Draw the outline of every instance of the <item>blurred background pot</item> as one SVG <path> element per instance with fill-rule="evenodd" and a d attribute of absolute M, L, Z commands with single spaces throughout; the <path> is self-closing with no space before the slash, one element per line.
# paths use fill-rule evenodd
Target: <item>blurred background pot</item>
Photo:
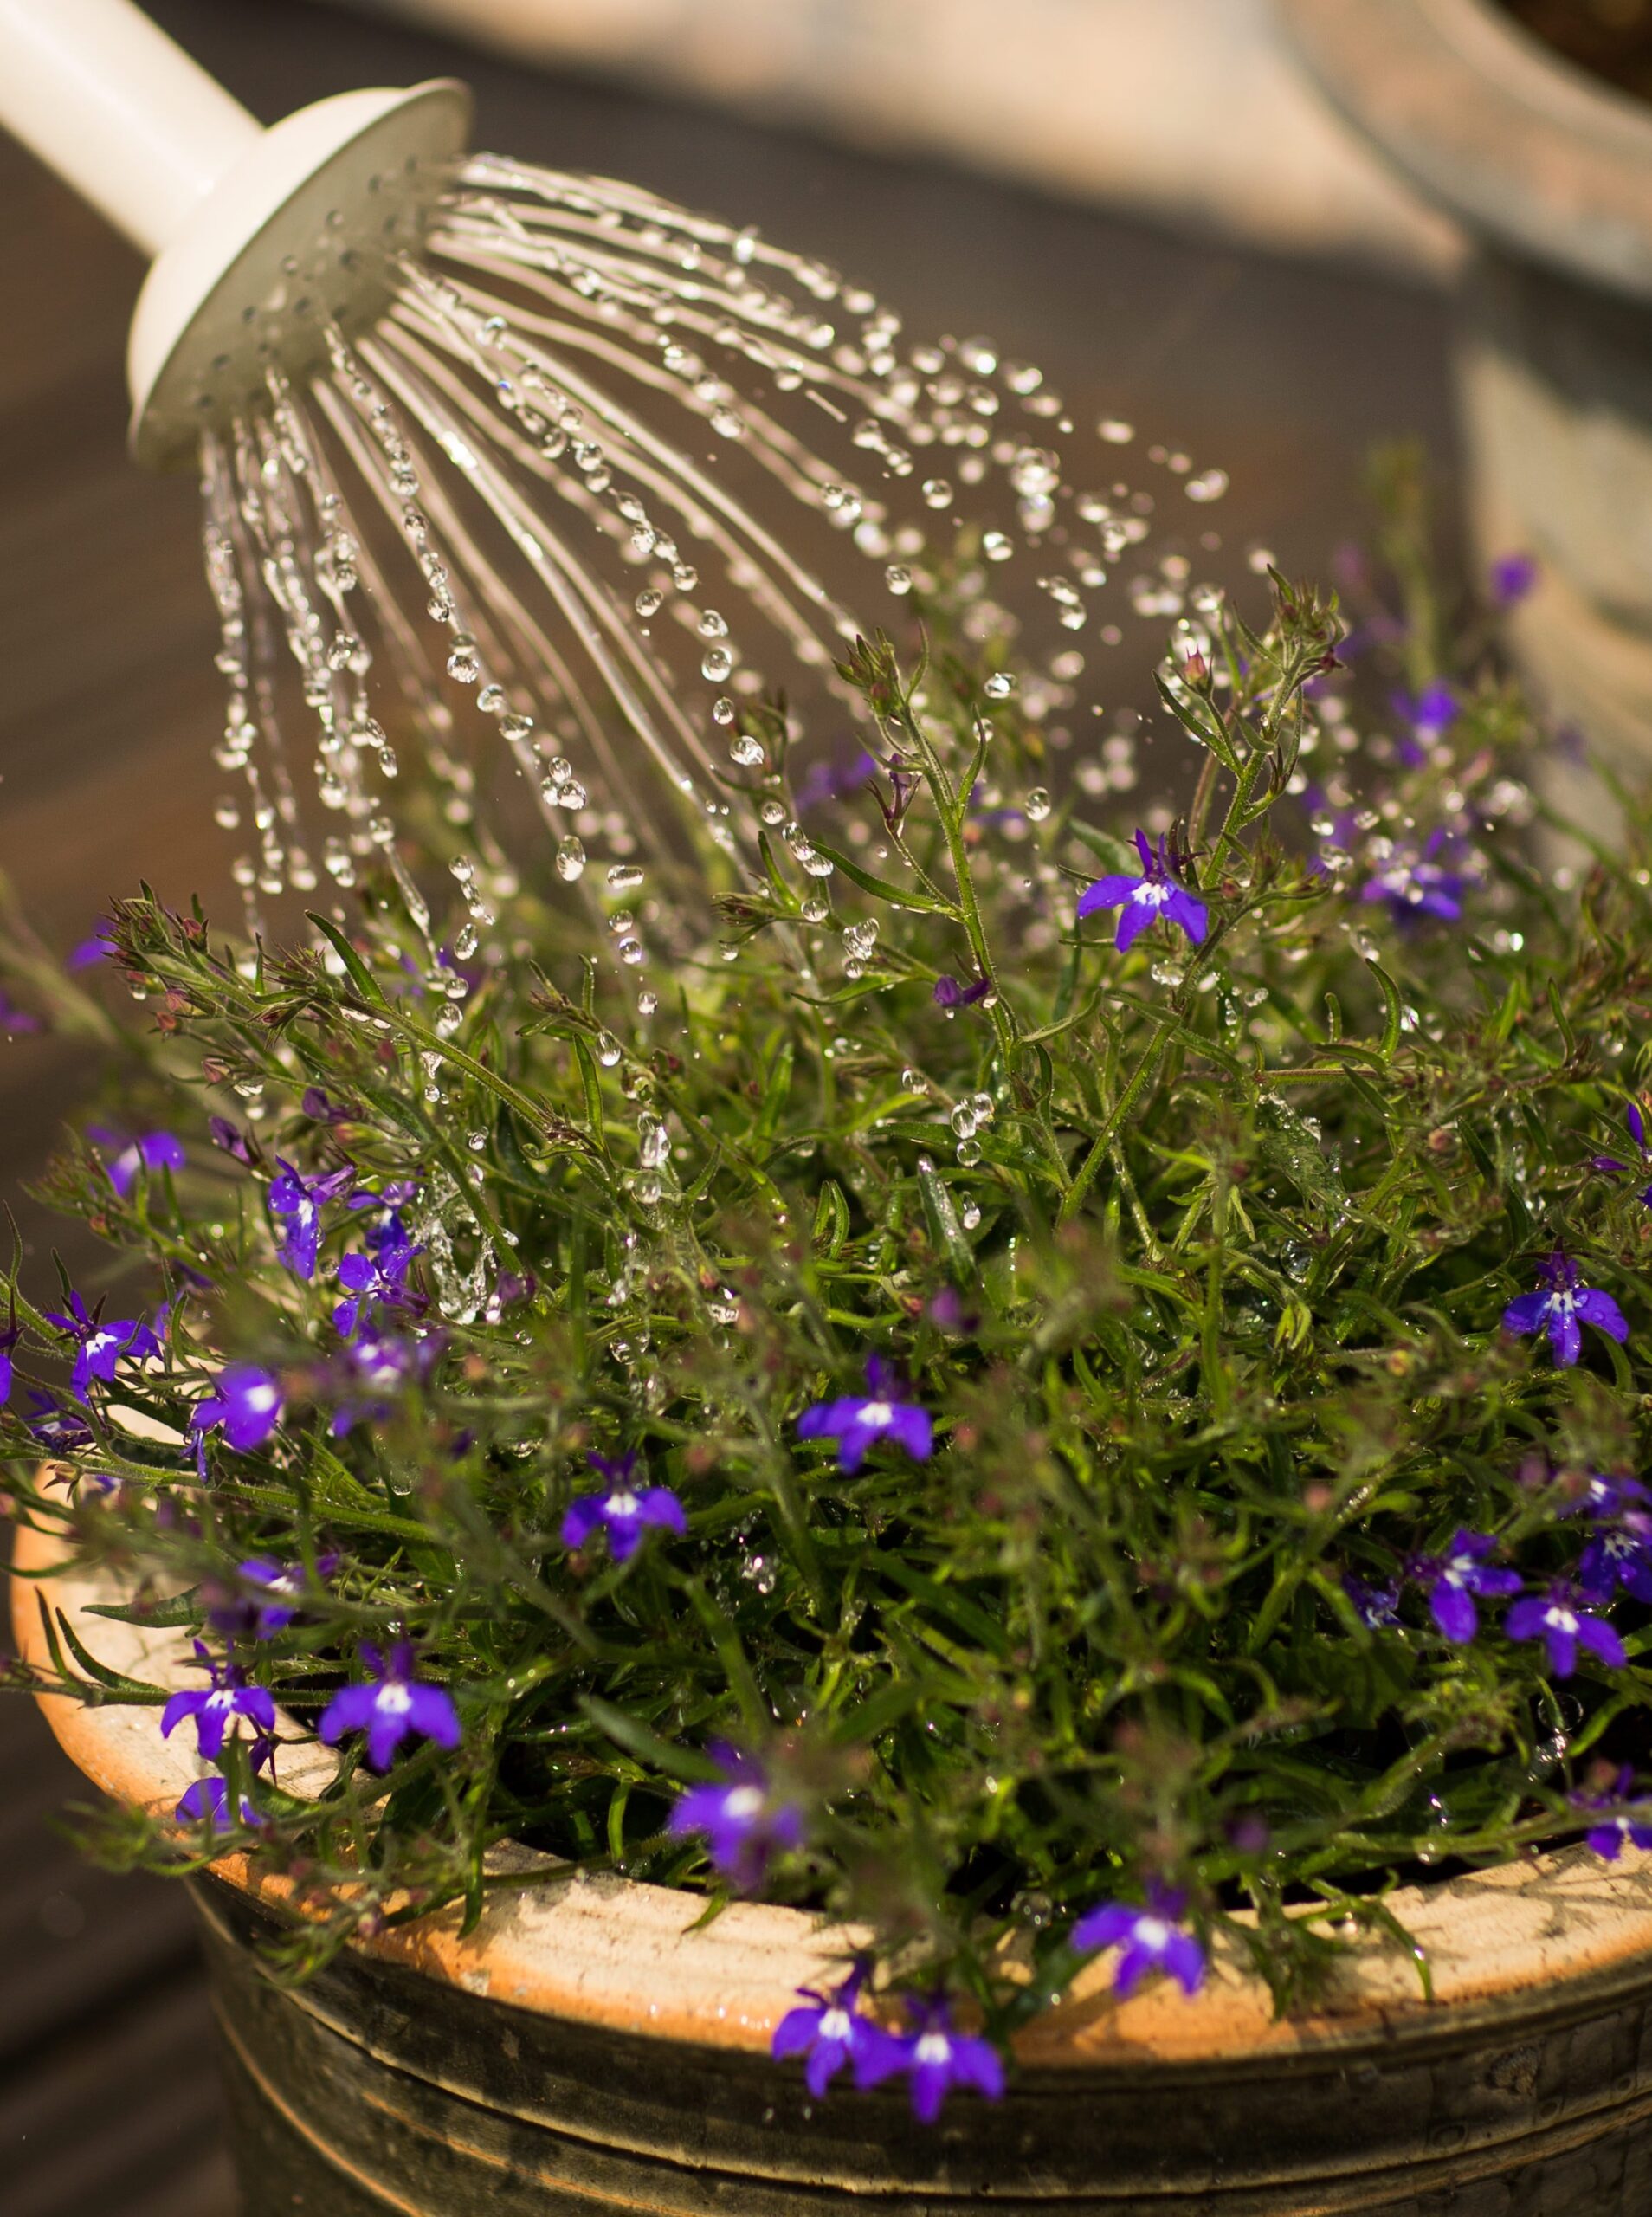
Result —
<path fill-rule="evenodd" d="M 1539 585 L 1513 614 L 1515 645 L 1557 717 L 1576 723 L 1606 759 L 1630 771 L 1652 771 L 1652 105 L 1587 75 L 1520 27 L 1494 0 L 1279 0 L 1300 58 L 1331 100 L 1399 171 L 1458 221 L 1474 244 L 1461 293 L 1458 369 L 1471 464 L 1472 524 L 1485 558 L 1529 551 L 1542 565 Z M 1576 785 L 1563 798 L 1604 818 L 1604 798 Z"/>
<path fill-rule="evenodd" d="M 696 1897 L 616 1878 L 560 1878 L 547 1859 L 514 1850 L 504 1865 L 533 1884 L 498 1892 L 470 1935 L 445 1910 L 355 1945 L 296 1992 L 270 1983 L 255 1950 L 303 1912 L 291 1883 L 229 1855 L 197 1884 L 246 2217 L 541 2217 L 566 2210 L 758 2217 L 793 2210 L 952 2217 L 980 2207 L 1133 2217 L 1643 2217 L 1652 2200 L 1652 1857 L 1629 1852 L 1613 1867 L 1578 1850 L 1389 1897 L 1432 1967 L 1436 2002 L 1423 2002 L 1414 1967 L 1393 1947 L 1361 1946 L 1311 2013 L 1277 2022 L 1236 1946 L 1218 1946 L 1211 1980 L 1195 2000 L 1158 1986 L 1116 2003 L 1102 1960 L 1017 2041 L 1018 2073 L 1001 2109 L 956 2097 L 936 2130 L 916 2129 L 897 2089 L 809 2101 L 796 2068 L 770 2062 L 768 2039 L 795 1987 L 829 1978 L 842 1939 L 798 1911 L 738 1903 L 701 1930 Z M 118 1800 L 168 1816 L 195 1767 L 150 1706 L 94 1708 L 44 1697 L 51 1726 L 87 1777 Z M 109 1666 L 162 1686 L 182 1675 L 184 1639 L 86 1613 L 113 1589 L 63 1575 L 13 1586 L 20 1654 L 48 1668 L 38 1592 Z M 333 1768 L 326 1751 L 287 1750 L 281 1781 L 289 1792 L 319 1791 Z M 50 1571 L 53 1544 L 22 1532 L 16 1567 Z"/>

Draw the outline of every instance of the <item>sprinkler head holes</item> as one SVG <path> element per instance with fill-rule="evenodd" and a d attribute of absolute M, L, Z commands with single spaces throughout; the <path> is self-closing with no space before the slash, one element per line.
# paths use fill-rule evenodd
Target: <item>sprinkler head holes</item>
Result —
<path fill-rule="evenodd" d="M 295 377 L 326 352 L 326 324 L 354 333 L 373 321 L 390 296 L 390 258 L 418 245 L 452 159 L 465 149 L 473 108 L 468 89 L 455 80 L 437 80 L 404 90 L 371 89 L 338 95 L 297 112 L 261 135 L 194 213 L 184 232 L 156 259 L 139 298 L 128 346 L 132 452 L 143 465 L 159 469 L 195 466 L 202 430 L 222 427 L 265 386 L 272 368 Z"/>

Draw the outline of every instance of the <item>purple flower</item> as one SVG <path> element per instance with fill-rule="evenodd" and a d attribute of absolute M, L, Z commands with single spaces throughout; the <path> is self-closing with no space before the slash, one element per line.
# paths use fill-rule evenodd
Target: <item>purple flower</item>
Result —
<path fill-rule="evenodd" d="M 1629 1139 L 1640 1159 L 1638 1167 L 1610 1155 L 1597 1154 L 1591 1157 L 1592 1167 L 1609 1174 L 1646 1175 L 1652 1166 L 1652 1154 L 1648 1147 L 1644 1116 L 1638 1102 L 1631 1098 L 1626 1104 L 1625 1122 Z M 1652 1182 L 1643 1188 L 1639 1197 L 1644 1205 L 1652 1207 Z"/>
<path fill-rule="evenodd" d="M 229 1829 L 227 1781 L 221 1776 L 215 1775 L 196 1781 L 185 1789 L 174 1809 L 174 1821 L 180 1825 L 204 1822 L 212 1833 Z M 240 1819 L 243 1826 L 253 1828 L 261 1821 L 250 1800 L 243 1794 L 240 1803 Z"/>
<path fill-rule="evenodd" d="M 1413 735 L 1398 742 L 1397 752 L 1403 765 L 1410 769 L 1419 766 L 1459 714 L 1459 704 L 1449 687 L 1436 682 L 1415 697 L 1402 693 L 1392 695 L 1392 706 Z"/>
<path fill-rule="evenodd" d="M 794 2007 L 782 2018 L 772 2036 L 771 2052 L 776 2060 L 805 2053 L 804 2083 L 814 2098 L 823 2098 L 831 2080 L 847 2063 L 859 2072 L 874 2044 L 877 2028 L 857 2010 L 858 1997 L 869 1968 L 864 1962 L 856 1963 L 844 1981 L 827 1994 L 807 1988 L 797 1989 L 808 2006 Z"/>
<path fill-rule="evenodd" d="M 3 986 L 0 986 L 0 1030 L 15 1036 L 41 1033 L 47 1028 L 42 1018 L 16 1003 Z"/>
<path fill-rule="evenodd" d="M 77 1340 L 77 1350 L 71 1380 L 74 1393 L 83 1400 L 92 1380 L 112 1383 L 120 1359 L 145 1360 L 158 1357 L 163 1350 L 154 1331 L 140 1319 L 101 1320 L 101 1302 L 97 1312 L 88 1315 L 79 1293 L 69 1292 L 70 1315 L 44 1311 L 47 1320 Z"/>
<path fill-rule="evenodd" d="M 1551 1671 L 1557 1677 L 1568 1677 L 1575 1669 L 1578 1646 L 1583 1646 L 1611 1668 L 1622 1667 L 1628 1658 L 1620 1637 L 1610 1624 L 1583 1606 L 1585 1598 L 1567 1580 L 1554 1580 L 1546 1595 L 1527 1596 L 1511 1606 L 1504 1623 L 1505 1634 L 1513 1640 L 1542 1639 L 1546 1646 Z"/>
<path fill-rule="evenodd" d="M 801 1413 L 797 1425 L 799 1438 L 829 1438 L 837 1442 L 839 1468 L 850 1475 L 859 1469 L 868 1449 L 881 1438 L 891 1438 L 915 1459 L 926 1459 L 932 1451 L 932 1418 L 920 1405 L 896 1397 L 894 1370 L 874 1353 L 867 1361 L 868 1394 L 842 1397 L 813 1406 Z"/>
<path fill-rule="evenodd" d="M 1504 1597 L 1520 1593 L 1524 1583 L 1518 1571 L 1492 1567 L 1487 1560 L 1500 1544 L 1494 1535 L 1477 1535 L 1460 1527 L 1442 1556 L 1416 1556 L 1407 1563 L 1407 1576 L 1428 1588 L 1430 1612 L 1441 1633 L 1454 1643 L 1467 1644 L 1475 1638 L 1480 1624 L 1474 1596 Z"/>
<path fill-rule="evenodd" d="M 244 1164 L 250 1164 L 254 1158 L 252 1147 L 247 1136 L 230 1121 L 218 1115 L 214 1115 L 209 1117 L 209 1133 L 213 1145 Z"/>
<path fill-rule="evenodd" d="M 78 1410 L 66 1407 L 52 1394 L 35 1387 L 28 1389 L 32 1412 L 28 1426 L 30 1432 L 49 1452 L 70 1454 L 91 1443 L 93 1435 L 89 1424 Z"/>
<path fill-rule="evenodd" d="M 341 1349 L 331 1367 L 332 1378 L 342 1394 L 330 1425 L 333 1437 L 342 1437 L 361 1421 L 384 1422 L 392 1413 L 395 1396 L 411 1385 L 422 1385 L 434 1368 L 446 1344 L 442 1335 L 432 1333 L 416 1339 L 364 1332 Z"/>
<path fill-rule="evenodd" d="M 1577 1266 L 1558 1248 L 1541 1267 L 1539 1289 L 1512 1301 L 1502 1315 L 1504 1329 L 1522 1335 L 1546 1329 L 1555 1361 L 1565 1367 L 1577 1364 L 1581 1350 L 1580 1322 L 1587 1322 L 1622 1344 L 1628 1337 L 1628 1325 L 1616 1302 L 1604 1292 L 1579 1284 Z"/>
<path fill-rule="evenodd" d="M 1395 846 L 1376 874 L 1362 886 L 1359 897 L 1365 902 L 1385 902 L 1397 919 L 1407 921 L 1423 916 L 1449 921 L 1462 918 L 1464 895 L 1472 880 L 1466 870 L 1448 867 L 1462 844 L 1454 833 L 1436 830 L 1422 848 L 1404 843 Z"/>
<path fill-rule="evenodd" d="M 356 1173 L 352 1166 L 330 1173 L 306 1175 L 288 1162 L 278 1157 L 279 1174 L 271 1181 L 267 1199 L 269 1213 L 282 1226 L 277 1249 L 278 1256 L 299 1277 L 307 1281 L 314 1276 L 319 1243 L 321 1206 L 339 1197 L 354 1180 Z"/>
<path fill-rule="evenodd" d="M 451 1750 L 460 1745 L 461 1731 L 454 1702 L 444 1689 L 413 1679 L 414 1655 L 410 1642 L 398 1640 L 386 1659 L 376 1647 L 363 1642 L 358 1656 L 371 1675 L 368 1682 L 346 1685 L 333 1697 L 319 1720 L 319 1735 L 323 1742 L 334 1744 L 347 1733 L 365 1730 L 368 1763 L 377 1771 L 387 1770 L 403 1739 L 414 1733 Z"/>
<path fill-rule="evenodd" d="M 337 1329 L 346 1338 L 367 1328 L 374 1309 L 397 1309 L 418 1311 L 425 1306 L 423 1297 L 407 1287 L 406 1279 L 412 1263 L 423 1249 L 410 1241 L 398 1216 L 392 1210 L 385 1224 L 369 1230 L 369 1251 L 341 1256 L 335 1273 L 346 1297 L 334 1307 L 332 1320 Z"/>
<path fill-rule="evenodd" d="M 0 1407 L 9 1401 L 14 1380 L 13 1351 L 21 1336 L 21 1328 L 16 1322 L 14 1304 L 7 1328 L 0 1331 Z"/>
<path fill-rule="evenodd" d="M 767 1768 L 756 1756 L 721 1741 L 710 1743 L 707 1752 L 724 1775 L 722 1781 L 694 1786 L 682 1794 L 670 1813 L 668 1829 L 675 1837 L 703 1835 L 713 1866 L 742 1891 L 753 1891 L 761 1883 L 773 1854 L 800 1849 L 806 1835 L 802 1807 L 772 1785 Z"/>
<path fill-rule="evenodd" d="M 949 2092 L 955 2087 L 971 2088 L 992 2101 L 1001 2098 L 1005 2086 L 1002 2058 L 989 2040 L 955 2031 L 945 1998 L 935 1996 L 926 2000 L 909 1996 L 907 2004 L 914 2021 L 912 2030 L 895 2034 L 873 2026 L 856 2065 L 856 2084 L 866 2089 L 904 2071 L 910 2078 L 913 2111 L 920 2123 L 933 2123 Z"/>
<path fill-rule="evenodd" d="M 1586 1811 L 1611 1813 L 1591 1828 L 1586 1836 L 1587 1846 L 1607 1861 L 1616 1861 L 1626 1844 L 1642 1850 L 1652 1848 L 1652 1812 L 1643 1797 L 1637 1804 L 1633 1798 L 1633 1767 L 1626 1764 L 1620 1768 L 1609 1788 L 1593 1795 L 1579 1790 L 1568 1796 L 1571 1806 Z"/>
<path fill-rule="evenodd" d="M 1652 1516 L 1643 1510 L 1626 1508 L 1616 1521 L 1598 1526 L 1585 1546 L 1578 1564 L 1578 1581 L 1583 1595 L 1591 1601 L 1609 1602 L 1620 1586 L 1642 1602 L 1652 1602 Z"/>
<path fill-rule="evenodd" d="M 1186 1895 L 1155 1881 L 1148 1885 L 1146 1907 L 1118 1903 L 1106 1904 L 1087 1913 L 1071 1929 L 1070 1945 L 1080 1953 L 1115 1946 L 1121 1950 L 1114 1970 L 1113 1988 L 1121 1998 L 1127 1995 L 1151 1973 L 1158 1970 L 1177 1980 L 1189 1996 L 1202 1984 L 1206 1967 L 1204 1953 L 1197 1938 L 1180 1923 L 1186 1904 Z"/>
<path fill-rule="evenodd" d="M 122 1200 L 129 1197 L 141 1172 L 183 1168 L 186 1159 L 183 1145 L 174 1134 L 159 1130 L 131 1141 L 106 1166 L 106 1174 Z"/>
<path fill-rule="evenodd" d="M 933 991 L 933 1002 L 942 1008 L 950 1010 L 975 1005 L 984 999 L 991 991 L 991 979 L 981 979 L 966 986 L 952 974 L 943 974 L 938 978 Z"/>
<path fill-rule="evenodd" d="M 1156 853 L 1144 832 L 1138 830 L 1133 837 L 1144 867 L 1139 876 L 1120 872 L 1104 876 L 1087 887 L 1079 899 L 1076 913 L 1081 921 L 1099 910 L 1121 908 L 1114 941 L 1118 951 L 1126 951 L 1139 935 L 1162 915 L 1183 931 L 1191 944 L 1198 946 L 1205 936 L 1208 918 L 1207 905 L 1170 876 L 1162 836 Z"/>
<path fill-rule="evenodd" d="M 1397 1624 L 1400 1588 L 1397 1581 L 1380 1584 L 1367 1582 L 1352 1573 L 1345 1573 L 1341 1580 L 1345 1593 L 1364 1625 L 1372 1629 Z"/>
<path fill-rule="evenodd" d="M 190 1415 L 190 1426 L 203 1435 L 208 1430 L 222 1425 L 227 1444 L 236 1451 L 248 1452 L 264 1445 L 278 1427 L 284 1410 L 280 1384 L 274 1373 L 254 1365 L 233 1365 L 222 1371 L 214 1381 L 214 1390 L 197 1402 Z"/>
<path fill-rule="evenodd" d="M 271 1557 L 253 1557 L 237 1566 L 237 1575 L 254 1589 L 257 1599 L 253 1626 L 254 1636 L 260 1639 L 273 1638 L 290 1626 L 298 1616 L 306 1583 L 306 1567 L 301 1563 L 281 1565 Z M 338 1566 L 338 1555 L 328 1554 L 317 1559 L 316 1574 L 326 1580 Z"/>
<path fill-rule="evenodd" d="M 79 942 L 68 955 L 65 966 L 71 971 L 77 971 L 93 966 L 101 960 L 116 957 L 119 951 L 115 942 L 108 934 L 112 928 L 106 919 L 96 919 L 93 935 Z"/>
<path fill-rule="evenodd" d="M 813 765 L 795 790 L 795 807 L 797 814 L 861 790 L 876 776 L 880 766 L 871 753 L 863 750 L 849 762 L 823 762 Z"/>
<path fill-rule="evenodd" d="M 217 1760 L 232 1721 L 245 1716 L 262 1735 L 273 1735 L 276 1727 L 274 1697 L 268 1689 L 249 1684 L 246 1671 L 236 1665 L 214 1664 L 205 1645 L 197 1640 L 193 1643 L 197 1663 L 210 1672 L 210 1688 L 183 1690 L 172 1695 L 163 1710 L 160 1729 L 165 1738 L 186 1716 L 195 1718 L 199 1755 L 210 1761 Z"/>
<path fill-rule="evenodd" d="M 607 1481 L 607 1490 L 576 1498 L 566 1511 L 561 1527 L 562 1543 L 571 1550 L 584 1548 L 599 1529 L 605 1531 L 610 1555 L 616 1563 L 623 1563 L 637 1550 L 649 1528 L 665 1529 L 684 1535 L 687 1529 L 683 1506 L 674 1492 L 665 1487 L 636 1487 L 632 1483 L 637 1457 L 630 1452 L 616 1462 L 593 1453 L 587 1458 L 590 1467 Z"/>
<path fill-rule="evenodd" d="M 1539 566 L 1534 557 L 1526 553 L 1514 553 L 1494 559 L 1489 566 L 1488 583 L 1494 604 L 1502 608 L 1512 606 L 1527 596 L 1534 586 L 1539 572 Z"/>

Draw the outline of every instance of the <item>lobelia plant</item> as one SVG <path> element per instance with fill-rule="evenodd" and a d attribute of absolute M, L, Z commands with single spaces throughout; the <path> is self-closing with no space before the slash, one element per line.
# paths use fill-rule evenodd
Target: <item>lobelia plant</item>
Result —
<path fill-rule="evenodd" d="M 277 1966 L 300 1977 L 359 1931 L 529 1881 L 490 1871 L 489 1847 L 515 1838 L 571 1865 L 826 1911 L 857 1935 L 838 1984 L 784 2007 L 775 2043 L 819 2092 L 903 2076 L 925 2119 L 957 2088 L 997 2095 L 1007 2037 L 1102 1951 L 1120 1993 L 1158 1977 L 1195 1993 L 1221 1932 L 1288 2007 L 1313 1992 L 1355 1934 L 1407 1942 L 1389 1899 L 1397 1879 L 1581 1838 L 1608 1859 L 1652 1841 L 1646 1729 L 1652 1526 L 1637 1471 L 1652 1399 L 1642 1032 L 1652 979 L 1652 817 L 1625 796 L 1625 847 L 1556 863 L 1520 761 L 1550 741 L 1499 669 L 1480 617 L 1446 626 L 1405 498 L 1384 546 L 1397 608 L 1351 562 L 1350 611 L 1275 574 L 1264 627 L 1209 591 L 1178 627 L 1158 690 L 1196 768 L 1186 798 L 1104 819 L 1094 763 L 1052 804 L 1041 782 L 1068 739 L 980 624 L 974 559 L 915 580 L 921 637 L 861 639 L 844 663 L 874 740 L 849 774 L 810 773 L 810 832 L 798 831 L 781 702 L 742 710 L 765 763 L 742 790 L 787 830 L 721 897 L 726 945 L 710 943 L 687 879 L 647 895 L 668 983 L 607 958 L 619 890 L 525 884 L 478 822 L 459 864 L 466 973 L 440 963 L 408 889 L 452 850 L 450 825 L 415 836 L 296 952 L 227 944 L 145 894 L 100 928 L 145 1016 L 119 1020 L 15 930 L 8 991 L 108 1049 L 120 1133 L 70 1147 L 47 1191 L 113 1244 L 126 1291 L 41 1308 L 14 1282 L 5 1352 L 11 1511 L 126 1581 L 122 1613 L 194 1633 L 208 1686 L 177 1694 L 112 1677 L 42 1589 L 55 1669 L 11 1684 L 155 1707 L 158 1732 L 194 1721 L 203 1770 L 168 1827 L 126 1812 L 100 1828 L 106 1856 L 188 1872 L 235 1845 L 303 1874 L 307 1907 Z M 337 1748 L 336 1776 L 308 1800 L 282 1784 L 294 1739 Z"/>

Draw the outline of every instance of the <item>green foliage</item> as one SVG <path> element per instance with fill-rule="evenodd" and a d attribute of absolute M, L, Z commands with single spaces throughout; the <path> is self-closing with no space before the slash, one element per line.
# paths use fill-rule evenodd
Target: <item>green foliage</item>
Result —
<path fill-rule="evenodd" d="M 1411 601 L 1396 652 L 1341 667 L 1335 604 L 1275 576 L 1265 627 L 1211 607 L 1164 664 L 1162 701 L 1197 761 L 1185 811 L 1163 821 L 1169 870 L 1209 905 L 1202 945 L 1159 922 L 1121 955 L 1111 910 L 1075 927 L 1075 896 L 1098 872 L 1138 871 L 1132 815 L 1087 822 L 1082 792 L 1029 807 L 1052 736 L 1010 696 L 984 696 L 948 589 L 925 604 L 926 651 L 861 639 L 841 674 L 863 701 L 880 777 L 842 808 L 771 837 L 720 899 L 726 947 L 708 943 L 694 891 L 659 880 L 646 894 L 656 1011 L 633 1013 L 639 974 L 609 959 L 603 896 L 476 876 L 496 908 L 456 1031 L 434 1018 L 442 975 L 388 875 L 290 954 L 235 947 L 145 895 L 116 911 L 119 964 L 156 1024 L 100 1018 L 122 1112 L 184 1135 L 190 1162 L 116 1193 L 94 1147 L 73 1141 L 48 1184 L 132 1266 L 114 1312 L 171 1299 L 165 1357 L 91 1390 L 87 1441 L 47 1468 L 13 1399 L 11 1504 L 200 1630 L 254 1554 L 310 1566 L 298 1621 L 241 1653 L 307 1729 L 361 1641 L 410 1636 L 464 1717 L 458 1756 L 413 1742 L 382 1782 L 348 1752 L 319 1801 L 253 1783 L 272 1855 L 302 1858 L 334 1906 L 290 1951 L 296 1973 L 368 1917 L 481 1896 L 486 1849 L 514 1836 L 581 1863 L 715 1891 L 700 1845 L 664 1824 L 717 1736 L 754 1749 L 809 1813 L 808 1845 L 771 1868 L 768 1896 L 865 1920 L 898 1975 L 951 1980 L 1002 2027 L 1042 2005 L 1070 1975 L 1072 1916 L 1156 1875 L 1191 1889 L 1194 1917 L 1238 1930 L 1284 2003 L 1320 1975 L 1348 1920 L 1397 1936 L 1384 1896 L 1420 1862 L 1499 1860 L 1578 1829 L 1567 1793 L 1644 1738 L 1646 1611 L 1617 1606 L 1631 1661 L 1551 1682 L 1540 1645 L 1441 1637 L 1413 1580 L 1391 1624 L 1365 1622 L 1344 1579 L 1390 1586 L 1468 1527 L 1535 1585 L 1576 1565 L 1587 1475 L 1636 1469 L 1652 1396 L 1645 1207 L 1589 1158 L 1621 1140 L 1652 979 L 1647 819 L 1633 813 L 1624 851 L 1563 867 L 1519 766 L 1546 740 L 1471 627 L 1440 622 L 1416 544 L 1390 547 Z M 385 1331 L 438 1335 L 429 1374 L 339 1430 L 333 1412 L 377 1400 L 343 1373 L 332 1272 L 363 1218 L 331 1202 L 313 1283 L 277 1260 L 262 1190 L 280 1157 L 378 1189 L 408 1180 L 423 1314 L 389 1313 Z M 937 1425 L 932 1457 L 877 1446 L 853 1472 L 796 1428 L 803 1409 L 856 1390 L 868 1349 L 887 1358 Z M 688 1515 L 621 1565 L 558 1537 L 591 1452 L 631 1452 Z M 1558 1244 L 1629 1319 L 1626 1348 L 1591 1333 L 1575 1369 L 1499 1322 Z M 287 1419 L 260 1450 L 177 1447 L 196 1397 L 229 1357 L 280 1375 Z M 1453 720 L 1412 748 L 1390 701 L 1394 684 L 1453 686 Z M 192 1868 L 202 1839 L 124 1819 L 118 1853 Z M 64 1342 L 19 1289 L 20 1363 L 37 1374 Z M 245 1128 L 248 1165 L 203 1144 L 209 1108 Z M 1433 868 L 1459 887 L 1460 921 L 1417 905 Z M 86 1651 L 58 1650 L 59 1677 L 107 1700 Z M 756 717 L 778 761 L 783 707 Z M 939 1006 L 940 979 L 983 996 Z"/>

